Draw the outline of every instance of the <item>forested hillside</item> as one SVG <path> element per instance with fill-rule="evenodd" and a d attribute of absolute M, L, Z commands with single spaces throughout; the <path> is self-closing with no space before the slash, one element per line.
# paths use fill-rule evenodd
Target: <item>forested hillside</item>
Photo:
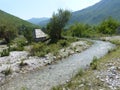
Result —
<path fill-rule="evenodd" d="M 109 17 L 112 17 L 117 20 L 120 21 L 120 0 L 101 0 L 100 2 L 92 6 L 85 9 L 79 11 L 73 12 L 72 17 L 69 23 L 79 22 L 91 24 L 97 24 L 103 20 Z"/>

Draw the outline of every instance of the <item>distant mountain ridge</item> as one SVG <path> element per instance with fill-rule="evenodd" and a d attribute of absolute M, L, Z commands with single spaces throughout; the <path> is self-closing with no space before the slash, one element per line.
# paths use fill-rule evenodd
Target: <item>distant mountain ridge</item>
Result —
<path fill-rule="evenodd" d="M 111 16 L 112 17 L 117 20 L 120 21 L 120 0 L 101 0 L 101 1 L 92 6 L 89 7 L 82 10 L 76 11 L 72 13 L 72 15 L 71 19 L 70 19 L 68 24 L 72 24 L 76 22 L 91 24 L 97 24 L 101 22 L 102 20 L 106 19 Z M 41 21 L 37 24 L 43 26 L 46 25 L 49 21 L 50 19 L 46 19 L 48 20 Z"/>
<path fill-rule="evenodd" d="M 48 18 L 45 17 L 41 18 L 32 18 L 26 21 L 32 22 L 31 23 L 39 25 L 40 22 L 50 19 Z"/>

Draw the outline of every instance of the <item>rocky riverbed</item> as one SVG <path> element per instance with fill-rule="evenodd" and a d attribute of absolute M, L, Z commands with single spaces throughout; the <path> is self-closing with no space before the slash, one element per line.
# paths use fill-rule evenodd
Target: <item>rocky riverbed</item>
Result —
<path fill-rule="evenodd" d="M 120 36 L 113 36 L 111 37 L 102 37 L 101 40 L 105 41 L 109 41 L 117 43 L 117 46 L 115 48 L 108 51 L 108 54 L 103 57 L 99 59 L 98 60 L 96 64 L 94 64 L 96 68 L 92 69 L 94 68 L 90 67 L 82 73 L 81 72 L 79 77 L 79 75 L 75 77 L 69 82 L 64 85 L 59 86 L 58 88 L 61 88 L 58 90 L 64 90 L 62 89 L 67 90 L 120 90 Z"/>
<path fill-rule="evenodd" d="M 56 63 L 51 65 L 49 65 L 45 67 L 40 70 L 35 71 L 24 74 L 20 74 L 0 87 L 0 90 L 20 90 L 24 88 L 28 89 L 29 90 L 50 90 L 50 88 L 56 85 L 63 84 L 67 81 L 67 82 L 76 74 L 80 67 L 81 68 L 86 68 L 92 61 L 94 57 L 95 56 L 99 58 L 105 55 L 110 49 L 114 48 L 114 45 L 108 42 L 98 41 L 94 41 L 94 43 L 91 47 L 84 51 L 80 53 L 76 54 L 73 55 L 67 58 L 60 60 Z"/>
<path fill-rule="evenodd" d="M 65 58 L 71 55 L 82 51 L 88 48 L 89 46 L 90 48 L 90 46 L 87 41 L 80 41 L 72 43 L 69 47 L 61 49 L 59 52 L 59 54 L 55 56 L 54 55 L 50 53 L 46 55 L 45 56 L 45 57 L 29 56 L 29 53 L 26 51 L 14 51 L 10 52 L 10 55 L 9 56 L 1 57 L 0 58 L 0 84 L 4 84 L 6 82 L 10 79 L 14 77 L 15 76 L 16 76 L 20 73 L 25 73 L 39 69 L 44 66 L 47 65 L 51 64 L 52 63 L 57 60 L 59 60 L 63 58 Z M 0 48 L 1 51 L 5 48 L 7 47 L 3 45 L 1 45 Z M 7 72 L 11 74 L 10 75 L 6 75 L 5 73 Z M 10 70 L 10 72 L 7 71 Z M 7 77 L 7 81 L 6 79 Z"/>

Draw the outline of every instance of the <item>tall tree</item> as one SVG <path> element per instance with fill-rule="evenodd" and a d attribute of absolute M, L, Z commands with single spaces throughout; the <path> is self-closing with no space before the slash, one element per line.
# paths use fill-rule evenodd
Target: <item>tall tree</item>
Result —
<path fill-rule="evenodd" d="M 0 38 L 4 38 L 6 41 L 8 43 L 17 36 L 17 32 L 16 28 L 13 28 L 15 27 L 9 24 L 10 25 L 5 24 L 7 25 L 1 25 L 0 28 Z"/>
<path fill-rule="evenodd" d="M 58 13 L 53 13 L 52 19 L 51 17 L 49 24 L 48 22 L 47 29 L 49 30 L 49 34 L 52 40 L 58 39 L 56 40 L 61 39 L 61 34 L 62 30 L 65 26 L 69 19 L 71 15 L 71 12 L 67 10 L 60 9 L 59 8 Z"/>

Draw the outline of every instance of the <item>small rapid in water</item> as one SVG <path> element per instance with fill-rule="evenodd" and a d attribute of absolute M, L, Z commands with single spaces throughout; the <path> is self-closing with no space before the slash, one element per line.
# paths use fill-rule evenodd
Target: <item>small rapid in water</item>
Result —
<path fill-rule="evenodd" d="M 49 65 L 45 67 L 40 70 L 31 72 L 30 73 L 22 74 L 19 75 L 13 79 L 11 81 L 0 87 L 0 90 L 22 90 L 22 87 L 26 87 L 27 89 L 28 90 L 50 90 L 50 88 L 56 85 L 65 83 L 66 81 L 71 79 L 71 77 L 75 75 L 77 71 L 81 68 L 86 68 L 86 66 L 90 64 L 95 56 L 98 58 L 102 57 L 111 49 L 115 47 L 116 46 L 108 42 L 98 41 L 94 41 L 94 44 L 88 49 L 80 53 L 76 54 L 75 54 L 65 59 L 63 59 L 57 63 L 52 65 Z"/>

